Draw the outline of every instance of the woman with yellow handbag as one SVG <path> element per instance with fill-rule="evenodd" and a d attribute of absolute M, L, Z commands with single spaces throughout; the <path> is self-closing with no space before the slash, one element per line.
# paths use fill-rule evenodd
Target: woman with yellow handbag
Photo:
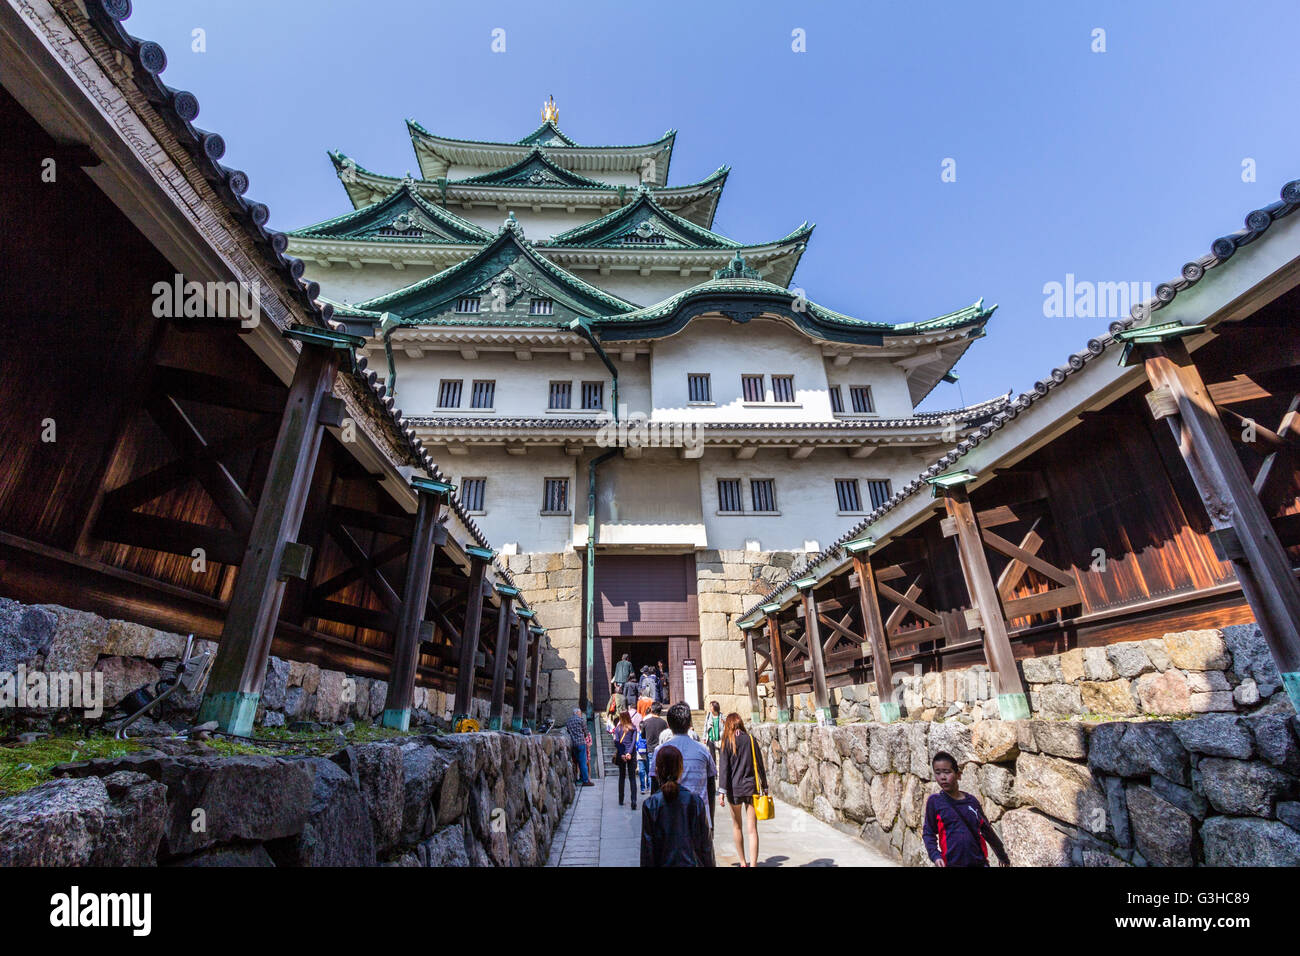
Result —
<path fill-rule="evenodd" d="M 721 757 L 718 776 L 721 806 L 726 806 L 730 801 L 736 852 L 743 866 L 757 866 L 758 856 L 757 819 L 770 819 L 773 813 L 772 798 L 767 795 L 768 785 L 762 758 L 751 735 L 746 732 L 742 718 L 735 712 L 726 717 L 722 734 Z M 746 842 L 750 852 L 746 856 Z"/>

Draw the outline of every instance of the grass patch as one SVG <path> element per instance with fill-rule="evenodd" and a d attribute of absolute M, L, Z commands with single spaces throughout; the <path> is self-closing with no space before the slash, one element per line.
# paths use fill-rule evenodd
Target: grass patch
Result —
<path fill-rule="evenodd" d="M 76 760 L 120 757 L 143 748 L 137 740 L 117 740 L 109 736 L 79 736 L 71 735 L 42 738 L 31 743 L 0 747 L 0 798 L 12 796 L 52 779 L 50 772 L 55 765 Z"/>

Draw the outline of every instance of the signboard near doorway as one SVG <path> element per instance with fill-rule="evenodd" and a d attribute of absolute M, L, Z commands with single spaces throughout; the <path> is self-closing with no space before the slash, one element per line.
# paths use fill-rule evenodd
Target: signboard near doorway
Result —
<path fill-rule="evenodd" d="M 699 693 L 698 673 L 696 659 L 687 658 L 682 660 L 683 697 L 686 703 L 694 709 L 701 709 L 702 705 Z"/>

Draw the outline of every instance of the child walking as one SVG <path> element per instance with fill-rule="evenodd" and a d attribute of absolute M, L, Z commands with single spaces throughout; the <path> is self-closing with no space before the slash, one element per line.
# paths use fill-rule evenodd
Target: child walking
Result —
<path fill-rule="evenodd" d="M 1010 862 L 1000 839 L 993 830 L 977 798 L 959 789 L 960 770 L 954 756 L 942 750 L 932 758 L 932 771 L 941 792 L 929 797 L 926 804 L 923 837 L 931 861 L 938 867 L 988 867 L 988 847 L 992 847 L 1001 866 L 1007 866 Z"/>

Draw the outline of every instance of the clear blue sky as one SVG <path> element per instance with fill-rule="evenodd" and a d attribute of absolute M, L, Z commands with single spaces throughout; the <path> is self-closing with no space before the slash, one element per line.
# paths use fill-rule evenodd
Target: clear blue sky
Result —
<path fill-rule="evenodd" d="M 1285 2 L 924 3 L 734 2 L 429 2 L 425 0 L 135 0 L 129 31 L 162 44 L 168 53 L 167 83 L 195 92 L 202 106 L 197 125 L 220 132 L 229 144 L 225 161 L 250 173 L 250 196 L 271 206 L 273 228 L 292 229 L 350 209 L 325 151 L 338 147 L 369 169 L 399 175 L 417 169 L 403 119 L 410 116 L 438 133 L 484 140 L 515 140 L 535 128 L 547 93 L 559 102 L 561 128 L 581 144 L 641 143 L 678 129 L 669 183 L 696 181 L 724 163 L 733 166 L 714 229 L 746 243 L 780 237 L 806 218 L 818 226 L 793 282 L 813 301 L 864 319 L 902 323 L 948 312 L 982 297 L 1000 305 L 986 336 L 959 363 L 960 386 L 940 385 L 922 407 L 950 407 L 1030 385 L 1108 325 L 1110 318 L 1045 318 L 1043 286 L 1071 274 L 1091 282 L 1163 282 L 1300 174 L 1300 125 L 1290 119 L 1300 85 L 1300 58 L 1286 52 L 1295 6 Z M 492 53 L 492 30 L 505 29 L 506 52 Z M 193 29 L 206 30 L 206 53 L 192 52 Z M 956 160 L 956 182 L 941 182 L 941 163 Z M 806 53 L 792 52 L 794 29 L 806 31 Z M 1242 182 L 1242 162 L 1255 160 L 1256 182 Z M 1092 52 L 1097 28 L 1105 30 L 1106 53 Z"/>

